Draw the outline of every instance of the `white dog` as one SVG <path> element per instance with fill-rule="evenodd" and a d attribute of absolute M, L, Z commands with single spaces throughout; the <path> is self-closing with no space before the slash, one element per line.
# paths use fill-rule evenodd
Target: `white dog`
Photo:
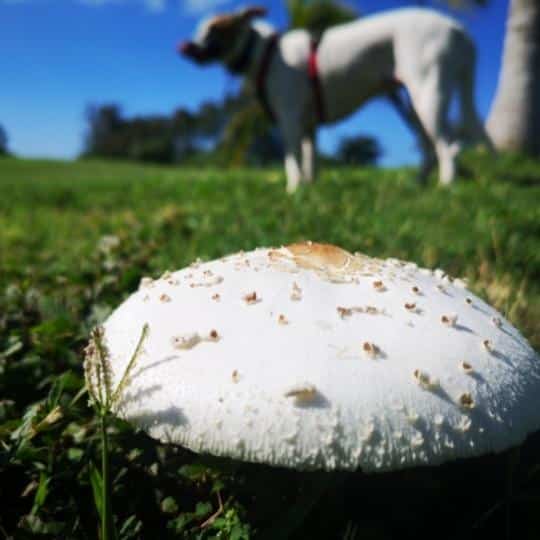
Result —
<path fill-rule="evenodd" d="M 220 60 L 232 73 L 245 75 L 254 82 L 260 98 L 268 113 L 277 123 L 284 139 L 287 189 L 293 192 L 300 181 L 311 182 L 315 174 L 315 133 L 317 124 L 336 121 L 350 114 L 372 97 L 383 94 L 389 95 L 418 137 L 423 156 L 420 178 L 425 179 L 438 160 L 440 183 L 447 184 L 453 181 L 456 171 L 456 157 L 461 148 L 461 140 L 482 142 L 490 146 L 483 126 L 477 116 L 473 97 L 475 62 L 475 47 L 463 28 L 454 20 L 429 9 L 407 8 L 387 12 L 330 28 L 324 32 L 318 43 L 306 30 L 291 30 L 279 36 L 265 23 L 252 22 L 253 18 L 265 15 L 266 9 L 259 7 L 249 7 L 231 14 L 218 15 L 203 21 L 193 41 L 181 43 L 179 51 L 200 64 Z M 459 98 L 461 117 L 459 132 L 452 129 L 448 119 L 450 103 L 455 92 Z M 398 90 L 403 87 L 407 90 L 409 99 L 407 104 Z"/>

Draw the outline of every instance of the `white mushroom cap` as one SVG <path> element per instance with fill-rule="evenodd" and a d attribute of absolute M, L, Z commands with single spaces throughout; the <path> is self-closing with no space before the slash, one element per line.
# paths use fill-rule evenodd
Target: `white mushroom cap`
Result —
<path fill-rule="evenodd" d="M 395 259 L 377 260 L 360 254 L 352 255 L 334 246 L 307 242 L 278 249 L 261 249 L 182 269 L 154 281 L 145 280 L 139 290 L 126 300 L 103 325 L 113 376 L 113 385 L 117 385 L 138 343 L 144 324 L 150 328 L 130 380 L 117 405 L 117 412 L 162 441 L 178 443 L 195 451 L 302 469 L 335 469 L 390 470 L 501 451 L 518 444 L 540 426 L 540 360 L 524 338 L 500 313 L 466 290 L 464 282 Z"/>

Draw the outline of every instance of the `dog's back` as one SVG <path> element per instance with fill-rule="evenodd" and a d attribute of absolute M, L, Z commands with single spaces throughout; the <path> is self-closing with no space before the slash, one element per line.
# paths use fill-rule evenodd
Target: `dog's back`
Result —
<path fill-rule="evenodd" d="M 447 50 L 446 43 L 453 35 L 466 33 L 463 27 L 455 20 L 430 9 L 416 8 L 404 8 L 363 18 L 330 28 L 323 34 L 318 51 L 318 64 L 325 94 L 331 96 L 328 111 L 329 120 L 338 119 L 352 112 L 351 108 L 358 108 L 358 103 L 383 90 L 385 84 L 399 76 L 403 65 L 409 70 L 411 63 L 433 62 L 437 56 Z"/>
<path fill-rule="evenodd" d="M 334 26 L 324 32 L 320 46 L 324 46 L 324 42 L 328 42 L 333 45 L 345 43 L 349 46 L 355 43 L 361 44 L 363 48 L 369 44 L 376 45 L 386 40 L 391 40 L 396 35 L 402 33 L 413 33 L 419 35 L 425 35 L 453 29 L 462 32 L 466 31 L 458 21 L 435 10 L 426 8 L 402 8 L 360 18 L 354 21 Z"/>

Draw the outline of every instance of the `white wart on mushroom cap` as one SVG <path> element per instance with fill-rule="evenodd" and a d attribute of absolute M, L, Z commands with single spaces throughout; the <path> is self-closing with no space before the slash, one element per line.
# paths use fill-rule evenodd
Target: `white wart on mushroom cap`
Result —
<path fill-rule="evenodd" d="M 377 260 L 360 254 L 352 255 L 334 246 L 307 242 L 278 249 L 260 249 L 189 267 L 154 280 L 144 279 L 140 288 L 115 311 L 104 325 L 105 341 L 109 351 L 114 380 L 117 385 L 147 323 L 150 331 L 116 412 L 146 430 L 154 438 L 183 445 L 195 451 L 301 469 L 335 469 L 390 470 L 501 451 L 522 442 L 529 433 L 539 428 L 540 360 L 524 338 L 502 315 L 468 291 L 461 280 L 451 280 L 441 270 L 431 271 L 395 259 Z"/>

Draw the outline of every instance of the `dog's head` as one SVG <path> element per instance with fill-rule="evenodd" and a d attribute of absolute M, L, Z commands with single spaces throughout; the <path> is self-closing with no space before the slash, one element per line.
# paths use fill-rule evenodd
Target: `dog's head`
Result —
<path fill-rule="evenodd" d="M 266 15 L 265 7 L 251 6 L 240 10 L 234 13 L 215 16 L 205 20 L 201 23 L 193 41 L 185 41 L 179 44 L 178 52 L 200 64 L 223 60 L 232 53 L 237 45 L 239 39 L 241 39 L 250 22 L 254 18 Z"/>

